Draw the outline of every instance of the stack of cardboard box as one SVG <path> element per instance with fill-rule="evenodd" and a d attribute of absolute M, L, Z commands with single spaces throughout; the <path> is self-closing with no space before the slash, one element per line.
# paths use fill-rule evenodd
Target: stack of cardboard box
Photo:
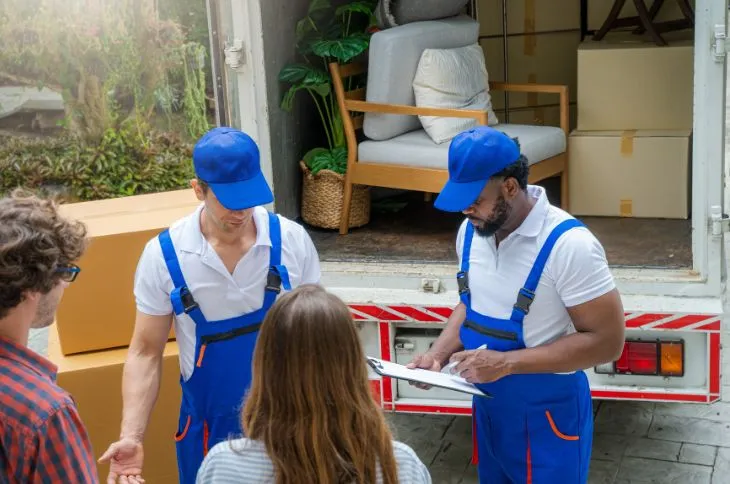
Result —
<path fill-rule="evenodd" d="M 176 220 L 192 212 L 199 203 L 190 189 L 163 193 L 63 205 L 62 214 L 83 221 L 89 229 L 90 243 L 87 252 L 77 264 L 83 269 L 78 278 L 66 291 L 58 310 L 56 324 L 50 333 L 48 356 L 58 367 L 58 384 L 70 392 L 76 402 L 82 419 L 87 428 L 96 457 L 100 456 L 110 444 L 119 438 L 122 413 L 121 389 L 123 366 L 133 331 L 136 310 L 133 289 L 134 276 L 138 260 L 146 243 Z M 162 381 L 158 400 L 150 420 L 144 443 L 145 457 L 144 476 L 148 484 L 177 482 L 177 474 L 174 435 L 177 430 L 180 399 L 178 351 L 172 330 L 164 353 Z M 105 480 L 109 465 L 99 464 L 99 476 Z"/>
<path fill-rule="evenodd" d="M 661 47 L 632 34 L 609 34 L 601 42 L 587 41 L 578 47 L 577 130 L 572 132 L 569 141 L 570 165 L 570 212 L 576 215 L 687 219 L 689 215 L 690 184 L 691 134 L 693 123 L 693 40 L 671 40 L 670 45 Z"/>

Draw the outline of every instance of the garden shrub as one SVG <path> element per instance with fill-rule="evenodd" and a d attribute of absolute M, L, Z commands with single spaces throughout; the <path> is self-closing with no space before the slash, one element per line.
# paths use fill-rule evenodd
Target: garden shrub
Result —
<path fill-rule="evenodd" d="M 142 141 L 134 131 L 108 129 L 98 144 L 88 144 L 72 135 L 50 138 L 9 137 L 0 139 L 0 197 L 18 186 L 46 196 L 53 195 L 63 202 L 85 201 L 159 192 L 185 188 L 194 174 L 191 160 L 192 146 L 173 133 L 150 133 Z"/>

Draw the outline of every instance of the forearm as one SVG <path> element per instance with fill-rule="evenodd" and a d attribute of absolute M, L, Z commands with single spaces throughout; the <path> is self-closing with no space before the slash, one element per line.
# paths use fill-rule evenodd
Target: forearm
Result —
<path fill-rule="evenodd" d="M 141 442 L 143 438 L 150 416 L 159 392 L 162 369 L 162 354 L 156 355 L 150 355 L 130 350 L 124 369 L 122 390 L 123 402 L 123 412 L 121 432 L 121 438 L 129 437 Z"/>
<path fill-rule="evenodd" d="M 443 365 L 447 362 L 451 355 L 463 348 L 459 335 L 460 329 L 466 317 L 466 308 L 463 303 L 459 303 L 454 310 L 448 319 L 445 327 L 428 352 L 432 356 Z"/>
<path fill-rule="evenodd" d="M 561 338 L 549 344 L 531 348 L 507 352 L 508 364 L 511 373 L 516 374 L 543 373 L 559 373 L 583 370 L 604 363 L 616 360 L 620 355 L 623 345 L 623 333 L 615 335 L 610 335 L 588 332 L 578 332 Z"/>

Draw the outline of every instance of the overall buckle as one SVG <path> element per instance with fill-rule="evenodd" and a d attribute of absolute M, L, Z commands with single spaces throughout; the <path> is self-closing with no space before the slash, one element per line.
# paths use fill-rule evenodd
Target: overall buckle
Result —
<path fill-rule="evenodd" d="M 526 315 L 529 313 L 529 310 L 535 296 L 535 293 L 523 287 L 519 290 L 516 303 L 515 302 L 514 308 L 521 311 Z"/>
<path fill-rule="evenodd" d="M 182 303 L 184 312 L 187 314 L 195 309 L 200 308 L 198 304 L 194 299 L 191 293 L 187 287 L 183 287 L 180 291 L 180 299 Z"/>
<path fill-rule="evenodd" d="M 461 271 L 457 273 L 457 277 L 458 291 L 459 295 L 463 295 L 469 293 L 470 291 L 468 277 L 468 272 Z"/>
<path fill-rule="evenodd" d="M 273 270 L 269 270 L 267 277 L 267 281 L 266 285 L 265 290 L 275 292 L 273 293 L 280 294 L 281 290 L 282 279 L 279 273 Z"/>

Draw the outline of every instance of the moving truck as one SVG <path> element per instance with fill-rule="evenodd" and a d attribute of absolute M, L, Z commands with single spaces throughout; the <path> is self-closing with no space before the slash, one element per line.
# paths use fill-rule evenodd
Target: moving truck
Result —
<path fill-rule="evenodd" d="M 603 243 L 626 310 L 626 346 L 619 361 L 588 370 L 593 396 L 598 399 L 709 403 L 730 397 L 730 384 L 724 385 L 721 376 L 728 363 L 721 349 L 725 337 L 728 211 L 727 172 L 725 165 L 725 129 L 727 0 L 695 0 L 693 29 L 661 34 L 669 40 L 665 47 L 644 39 L 636 49 L 598 46 L 592 37 L 609 13 L 610 2 L 561 1 L 561 9 L 555 9 L 555 0 L 481 0 L 468 4 L 467 12 L 480 22 L 480 43 L 484 50 L 490 80 L 563 84 L 569 87 L 571 111 L 570 160 L 571 212 L 586 222 Z M 323 284 L 346 301 L 359 323 L 367 354 L 402 364 L 429 348 L 458 300 L 454 243 L 460 218 L 441 214 L 409 193 L 395 194 L 411 202 L 400 211 L 379 211 L 376 189 L 371 223 L 346 234 L 310 229 L 323 261 Z M 239 127 L 259 140 L 265 172 L 274 188 L 278 212 L 298 217 L 299 188 L 298 161 L 306 131 L 306 113 L 287 114 L 278 107 L 285 88 L 277 81 L 278 70 L 293 57 L 293 28 L 309 7 L 307 0 L 211 0 L 209 5 L 219 121 Z M 469 396 L 435 388 L 426 391 L 372 373 L 372 388 L 384 409 L 398 412 L 470 414 Z M 556 104 L 540 97 L 492 95 L 497 115 L 517 123 L 557 123 Z M 646 101 L 647 92 L 660 100 L 670 96 L 675 102 L 653 104 L 654 113 L 637 107 L 627 121 L 618 107 Z M 659 17 L 679 18 L 682 14 L 668 1 Z M 545 182 L 546 189 L 556 201 L 560 185 Z M 632 15 L 628 6 L 622 16 Z"/>

